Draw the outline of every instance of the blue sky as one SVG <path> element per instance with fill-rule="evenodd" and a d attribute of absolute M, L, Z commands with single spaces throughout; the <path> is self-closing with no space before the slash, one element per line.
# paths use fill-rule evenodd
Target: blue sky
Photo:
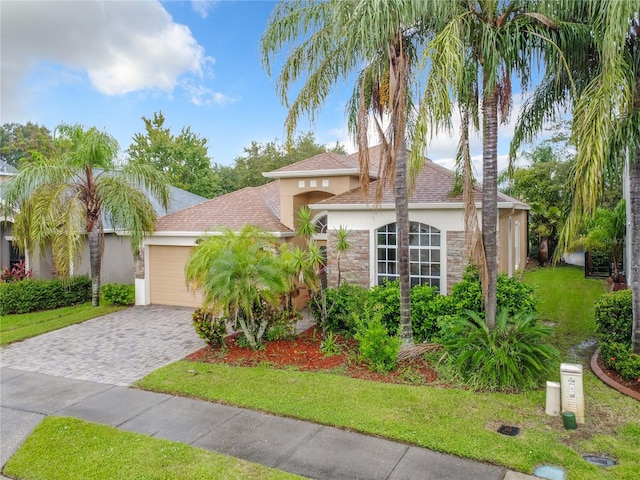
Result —
<path fill-rule="evenodd" d="M 275 80 L 269 77 L 260 64 L 259 42 L 275 2 L 265 0 L 201 1 L 31 1 L 2 0 L 0 4 L 1 30 L 1 98 L 0 123 L 31 121 L 52 129 L 61 122 L 78 123 L 103 129 L 117 138 L 123 151 L 130 145 L 133 135 L 143 131 L 142 116 L 150 117 L 161 110 L 175 135 L 183 127 L 190 126 L 193 132 L 208 139 L 209 154 L 213 162 L 229 165 L 254 140 L 261 142 L 283 140 L 286 111 L 275 94 Z M 313 130 L 319 142 L 329 144 L 339 141 L 353 151 L 346 129 L 344 106 L 352 87 L 340 84 L 329 98 L 313 127 L 306 121 L 301 122 L 300 131 Z M 445 165 L 454 154 L 457 139 L 443 135 L 434 141 L 428 153 L 429 157 Z M 481 138 L 475 137 L 472 141 L 472 155 L 477 159 L 481 154 Z M 511 123 L 500 130 L 503 140 L 511 137 Z M 500 153 L 506 154 L 505 142 Z"/>

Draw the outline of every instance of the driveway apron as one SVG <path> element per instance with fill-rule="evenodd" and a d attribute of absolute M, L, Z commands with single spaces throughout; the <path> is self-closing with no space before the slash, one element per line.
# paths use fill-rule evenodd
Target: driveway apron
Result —
<path fill-rule="evenodd" d="M 204 342 L 199 338 L 191 324 L 192 308 L 159 306 L 145 306 L 126 309 L 3 347 L 0 353 L 0 366 L 50 375 L 113 385 L 127 386 L 156 369 L 177 360 L 205 346 Z"/>

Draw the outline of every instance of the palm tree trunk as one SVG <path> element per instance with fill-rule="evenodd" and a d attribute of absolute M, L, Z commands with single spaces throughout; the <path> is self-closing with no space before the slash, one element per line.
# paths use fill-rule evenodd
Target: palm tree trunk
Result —
<path fill-rule="evenodd" d="M 629 199 L 630 223 L 629 240 L 631 244 L 629 261 L 630 265 L 629 272 L 631 277 L 630 282 L 630 287 L 632 291 L 632 306 L 633 316 L 632 339 L 632 351 L 637 354 L 640 354 L 640 140 L 636 145 L 636 155 L 635 159 L 630 159 L 629 174 Z"/>
<path fill-rule="evenodd" d="M 92 304 L 94 306 L 99 306 L 100 278 L 101 269 L 102 249 L 103 249 L 101 232 L 98 221 L 92 223 L 93 224 L 88 234 L 89 249 L 90 255 L 90 261 Z"/>
<path fill-rule="evenodd" d="M 398 270 L 400 285 L 400 324 L 401 328 L 400 337 L 403 346 L 408 347 L 414 345 L 411 321 L 410 300 L 410 287 L 409 236 L 408 201 L 407 184 L 407 164 L 406 153 L 403 143 L 397 150 L 395 181 L 395 203 L 396 209 Z"/>
<path fill-rule="evenodd" d="M 484 302 L 487 325 L 491 330 L 495 325 L 495 320 L 497 305 L 496 289 L 497 281 L 497 142 L 498 127 L 497 122 L 497 94 L 494 86 L 490 91 L 486 91 L 488 71 L 485 71 L 483 99 L 482 107 L 483 111 L 483 184 L 482 207 L 482 234 L 488 271 Z"/>

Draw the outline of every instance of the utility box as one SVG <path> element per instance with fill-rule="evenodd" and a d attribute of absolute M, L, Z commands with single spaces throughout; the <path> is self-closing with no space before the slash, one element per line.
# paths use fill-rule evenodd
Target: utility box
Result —
<path fill-rule="evenodd" d="M 583 374 L 582 365 L 576 364 L 562 363 L 560 367 L 561 381 L 561 400 L 562 412 L 574 412 L 576 419 L 577 424 L 584 424 L 584 405 L 583 382 Z"/>
<path fill-rule="evenodd" d="M 560 410 L 561 394 L 561 386 L 559 382 L 546 381 L 546 397 L 545 414 L 552 416 L 559 416 L 561 412 Z"/>

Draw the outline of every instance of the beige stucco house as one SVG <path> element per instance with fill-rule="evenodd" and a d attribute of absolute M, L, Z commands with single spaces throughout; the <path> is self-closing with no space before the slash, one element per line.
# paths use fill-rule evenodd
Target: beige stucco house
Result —
<path fill-rule="evenodd" d="M 199 293 L 187 290 L 184 274 L 184 265 L 198 238 L 222 227 L 238 230 L 246 224 L 254 224 L 272 232 L 284 242 L 300 242 L 295 233 L 296 214 L 302 206 L 309 206 L 314 213 L 319 230 L 316 240 L 326 247 L 329 285 L 335 284 L 337 276 L 335 244 L 335 232 L 339 226 L 347 226 L 351 248 L 339 262 L 343 278 L 348 282 L 370 287 L 396 276 L 396 246 L 394 201 L 392 189 L 385 192 L 379 205 L 373 203 L 376 174 L 370 171 L 374 183 L 370 186 L 368 199 L 363 197 L 359 180 L 360 173 L 357 155 L 324 153 L 263 175 L 275 180 L 263 186 L 245 188 L 158 219 L 155 233 L 144 241 L 144 267 L 136 273 L 136 304 L 164 304 L 198 307 L 202 300 Z M 461 279 L 466 262 L 463 201 L 461 196 L 450 196 L 455 174 L 445 168 L 427 160 L 416 181 L 409 203 L 409 216 L 411 223 L 410 255 L 412 284 L 429 284 L 438 287 L 443 294 L 450 292 L 452 285 Z M 499 269 L 510 275 L 525 267 L 527 254 L 527 204 L 499 193 Z M 377 147 L 371 150 L 372 164 L 377 166 L 380 153 Z M 476 188 L 476 205 L 480 209 L 481 190 Z"/>

